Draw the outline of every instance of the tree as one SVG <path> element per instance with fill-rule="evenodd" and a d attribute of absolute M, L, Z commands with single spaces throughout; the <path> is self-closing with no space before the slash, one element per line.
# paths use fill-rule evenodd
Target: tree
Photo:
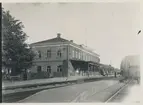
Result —
<path fill-rule="evenodd" d="M 23 69 L 25 70 L 31 67 L 32 65 L 32 60 L 33 60 L 35 55 L 31 48 L 25 42 L 27 38 L 27 36 L 25 32 L 23 30 L 24 26 L 20 20 L 15 19 L 15 17 L 11 16 L 10 12 L 8 11 L 4 11 L 4 8 L 2 11 L 2 62 L 4 67 L 9 68 L 11 69 L 11 73 L 12 75 L 16 75 L 21 73 Z"/>

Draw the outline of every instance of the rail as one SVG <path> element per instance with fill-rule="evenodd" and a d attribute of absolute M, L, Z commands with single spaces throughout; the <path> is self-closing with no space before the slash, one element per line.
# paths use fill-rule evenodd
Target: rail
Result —
<path fill-rule="evenodd" d="M 107 103 L 108 103 L 112 101 L 124 88 L 128 86 L 128 84 L 132 81 L 128 81 L 127 83 L 120 88 L 113 94 L 104 102 Z"/>
<path fill-rule="evenodd" d="M 127 82 L 124 82 L 126 83 L 121 85 L 120 82 L 120 81 L 112 85 L 98 91 L 94 93 L 93 91 L 86 90 L 86 91 L 79 93 L 79 95 L 75 98 L 72 100 L 70 101 L 73 102 L 86 102 L 86 99 L 88 103 L 88 99 L 89 101 L 91 97 L 96 97 L 97 95 L 97 98 L 100 94 L 107 93 L 105 92 L 109 93 L 109 97 L 107 94 L 107 98 L 103 97 L 100 99 L 101 102 L 106 102 L 106 100 L 109 101 L 110 100 L 110 96 L 114 96 L 113 95 L 115 92 L 116 91 L 122 88 L 122 86 L 123 88 L 125 84 L 126 86 Z M 100 101 L 97 99 L 98 100 L 95 99 L 94 101 L 97 102 L 95 101 Z M 113 90 L 113 91 L 110 90 L 114 89 Z"/>

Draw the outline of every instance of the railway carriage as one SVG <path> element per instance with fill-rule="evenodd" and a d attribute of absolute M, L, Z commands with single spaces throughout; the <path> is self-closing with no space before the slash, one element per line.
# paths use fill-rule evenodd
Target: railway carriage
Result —
<path fill-rule="evenodd" d="M 140 79 L 140 60 L 138 55 L 134 55 L 130 56 L 127 56 L 122 60 L 120 68 L 122 71 L 122 76 L 128 79 L 133 79 L 137 80 Z"/>

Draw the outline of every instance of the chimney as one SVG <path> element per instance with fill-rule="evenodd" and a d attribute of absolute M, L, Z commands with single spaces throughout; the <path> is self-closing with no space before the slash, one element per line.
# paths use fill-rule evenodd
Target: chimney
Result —
<path fill-rule="evenodd" d="M 73 43 L 73 40 L 71 40 L 69 41 Z"/>
<path fill-rule="evenodd" d="M 57 33 L 57 38 L 60 38 L 61 36 L 61 34 L 59 33 Z"/>

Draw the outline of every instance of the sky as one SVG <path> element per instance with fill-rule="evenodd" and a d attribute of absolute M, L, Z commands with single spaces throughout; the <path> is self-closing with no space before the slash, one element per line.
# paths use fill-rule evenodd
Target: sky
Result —
<path fill-rule="evenodd" d="M 113 2 L 108 3 L 102 2 L 95 3 L 40 3 L 35 4 L 29 3 L 7 4 L 3 4 L 4 9 L 10 11 L 11 15 L 20 20 L 25 26 L 24 30 L 28 36 L 27 43 L 31 43 L 48 39 L 56 37 L 57 33 L 61 33 L 61 37 L 66 39 L 71 40 L 78 44 L 83 44 L 95 50 L 94 51 L 101 56 L 100 57 L 101 63 L 110 64 L 115 67 L 119 68 L 121 61 L 125 56 L 139 54 L 139 45 L 138 41 L 139 39 L 137 33 L 140 29 L 140 6 L 139 2 L 123 2 L 119 3 Z"/>

